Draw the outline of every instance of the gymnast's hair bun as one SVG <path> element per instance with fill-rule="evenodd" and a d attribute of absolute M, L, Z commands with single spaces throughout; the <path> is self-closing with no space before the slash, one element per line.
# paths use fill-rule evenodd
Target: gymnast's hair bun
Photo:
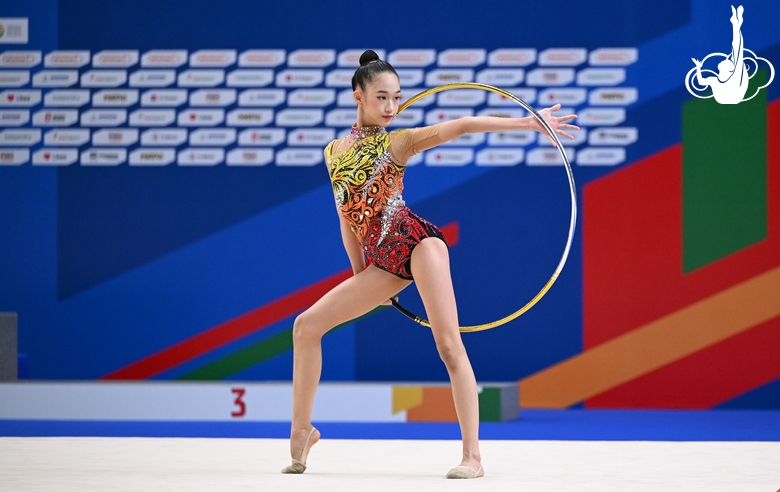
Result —
<path fill-rule="evenodd" d="M 379 60 L 378 54 L 372 50 L 366 50 L 361 56 L 359 60 L 360 66 L 363 66 L 373 61 Z"/>

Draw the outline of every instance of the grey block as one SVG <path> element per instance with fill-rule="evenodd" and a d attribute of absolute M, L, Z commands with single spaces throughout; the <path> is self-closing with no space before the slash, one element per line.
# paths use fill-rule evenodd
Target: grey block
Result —
<path fill-rule="evenodd" d="M 0 313 L 0 381 L 16 381 L 18 378 L 18 350 L 17 313 Z"/>

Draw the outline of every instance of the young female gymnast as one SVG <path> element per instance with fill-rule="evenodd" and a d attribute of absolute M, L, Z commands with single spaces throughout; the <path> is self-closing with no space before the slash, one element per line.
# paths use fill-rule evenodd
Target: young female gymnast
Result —
<path fill-rule="evenodd" d="M 407 208 L 402 198 L 403 180 L 407 160 L 414 155 L 467 133 L 518 130 L 546 131 L 534 118 L 465 117 L 422 128 L 386 132 L 386 128 L 396 115 L 401 95 L 399 78 L 392 66 L 370 49 L 362 54 L 352 82 L 357 109 L 357 120 L 349 136 L 332 141 L 325 149 L 325 161 L 332 182 L 343 242 L 355 275 L 339 284 L 296 318 L 294 325 L 293 409 L 290 442 L 292 464 L 283 469 L 282 473 L 304 473 L 310 448 L 320 439 L 320 433 L 311 423 L 312 410 L 322 366 L 321 337 L 333 327 L 362 315 L 381 304 L 390 304 L 389 299 L 415 281 L 425 309 L 439 354 L 448 371 L 462 436 L 463 450 L 461 463 L 446 474 L 447 478 L 475 478 L 484 476 L 478 442 L 478 391 L 474 373 L 461 339 L 455 298 L 450 275 L 448 247 L 439 229 Z M 564 124 L 576 115 L 557 117 L 550 114 L 561 107 L 557 105 L 539 112 L 557 134 L 574 138 L 563 130 L 579 130 L 575 125 Z"/>

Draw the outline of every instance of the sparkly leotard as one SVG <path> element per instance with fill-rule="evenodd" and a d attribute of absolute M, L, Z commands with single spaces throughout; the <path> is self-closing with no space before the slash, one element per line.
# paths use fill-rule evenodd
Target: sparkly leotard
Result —
<path fill-rule="evenodd" d="M 326 147 L 325 156 L 338 209 L 356 235 L 365 255 L 374 265 L 403 279 L 412 280 L 411 263 L 411 254 L 414 247 L 427 237 L 437 237 L 446 242 L 440 230 L 432 224 L 409 210 L 402 197 L 404 173 L 407 159 L 414 154 L 442 143 L 436 127 L 386 132 L 382 126 L 354 128 L 349 136 L 333 141 Z"/>

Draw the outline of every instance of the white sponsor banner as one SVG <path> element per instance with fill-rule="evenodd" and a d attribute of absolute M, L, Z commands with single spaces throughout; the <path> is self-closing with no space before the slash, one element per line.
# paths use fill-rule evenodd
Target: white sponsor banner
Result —
<path fill-rule="evenodd" d="M 479 145 L 485 142 L 486 138 L 486 133 L 467 133 L 453 139 L 441 145 L 446 146 L 474 146 Z"/>
<path fill-rule="evenodd" d="M 125 162 L 127 158 L 127 149 L 114 149 L 90 148 L 80 153 L 80 161 L 81 165 L 101 166 L 116 166 Z"/>
<path fill-rule="evenodd" d="M 127 72 L 124 70 L 90 70 L 80 75 L 80 83 L 82 87 L 117 87 L 124 84 L 127 80 Z"/>
<path fill-rule="evenodd" d="M 389 53 L 387 61 L 394 67 L 425 67 L 430 65 L 436 61 L 436 51 L 432 49 L 400 49 Z"/>
<path fill-rule="evenodd" d="M 335 129 L 331 128 L 306 128 L 302 129 L 297 129 L 289 131 L 287 138 L 287 145 L 292 146 L 321 146 L 323 147 L 331 141 L 335 139 Z"/>
<path fill-rule="evenodd" d="M 77 147 L 86 144 L 90 139 L 90 129 L 56 129 L 45 132 L 44 139 L 44 145 L 51 146 L 75 146 Z"/>
<path fill-rule="evenodd" d="M 238 106 L 263 107 L 275 107 L 286 101 L 286 93 L 285 89 L 248 89 L 241 92 L 238 97 Z"/>
<path fill-rule="evenodd" d="M 99 110 L 91 109 L 80 114 L 80 126 L 117 126 L 127 122 L 127 111 L 123 109 L 119 110 Z"/>
<path fill-rule="evenodd" d="M 314 126 L 322 122 L 323 118 L 323 109 L 284 109 L 276 114 L 276 126 L 280 126 L 284 127 L 291 126 Z M 336 126 L 334 125 L 327 124 L 330 126 Z"/>
<path fill-rule="evenodd" d="M 494 132 L 488 134 L 488 144 L 492 146 L 515 146 L 519 145 L 523 146 L 535 142 L 538 134 L 537 132 L 529 130 L 515 130 L 517 131 Z"/>
<path fill-rule="evenodd" d="M 261 128 L 250 128 L 240 132 L 238 136 L 238 144 L 242 146 L 275 146 L 284 142 L 286 138 L 286 130 L 281 128 L 269 128 L 265 129 Z"/>
<path fill-rule="evenodd" d="M 222 123 L 225 117 L 224 110 L 220 109 L 188 109 L 178 113 L 177 118 L 177 124 L 180 126 L 215 126 Z"/>
<path fill-rule="evenodd" d="M 531 104 L 535 102 L 537 95 L 537 89 L 533 88 L 512 88 L 509 92 L 516 97 L 529 104 Z M 492 92 L 488 94 L 488 106 L 514 106 L 521 107 L 518 103 L 511 99 L 500 94 Z"/>
<path fill-rule="evenodd" d="M 425 164 L 429 166 L 464 166 L 474 161 L 474 149 L 451 149 L 437 148 L 426 152 L 425 158 Z"/>
<path fill-rule="evenodd" d="M 437 65 L 441 67 L 473 67 L 485 63 L 487 55 L 486 50 L 482 49 L 446 49 L 438 54 L 437 59 Z"/>
<path fill-rule="evenodd" d="M 617 88 L 599 88 L 591 91 L 589 95 L 589 104 L 594 106 L 603 105 L 621 105 L 623 106 L 631 104 L 637 101 L 638 96 L 638 92 L 636 88 Z"/>
<path fill-rule="evenodd" d="M 334 89 L 297 89 L 289 92 L 287 99 L 288 106 L 295 107 L 322 107 L 330 105 L 334 103 L 336 98 Z"/>
<path fill-rule="evenodd" d="M 286 51 L 282 49 L 277 49 L 275 50 L 248 50 L 241 53 L 238 59 L 238 66 L 243 67 L 267 67 L 271 68 L 276 67 L 284 63 L 286 59 Z"/>
<path fill-rule="evenodd" d="M 581 150 L 577 154 L 577 164 L 581 166 L 614 166 L 625 161 L 625 149 L 621 147 L 613 148 L 603 147 L 593 148 L 589 147 Z"/>
<path fill-rule="evenodd" d="M 91 58 L 89 50 L 56 50 L 47 54 L 44 58 L 44 66 L 54 68 L 80 68 L 90 63 Z"/>
<path fill-rule="evenodd" d="M 336 54 L 334 49 L 299 49 L 288 54 L 287 65 L 290 67 L 324 67 L 333 64 L 336 59 Z"/>
<path fill-rule="evenodd" d="M 274 161 L 274 153 L 273 149 L 263 148 L 236 148 L 227 153 L 226 164 L 232 166 L 264 166 Z"/>
<path fill-rule="evenodd" d="M 409 128 L 418 126 L 423 122 L 424 116 L 424 110 L 417 108 L 411 108 L 405 110 L 394 118 L 390 125 L 394 127 Z M 354 110 L 352 110 L 351 122 L 355 122 L 356 116 Z"/>
<path fill-rule="evenodd" d="M 583 88 L 556 88 L 554 89 L 547 89 L 540 92 L 538 96 L 538 104 L 545 106 L 551 106 L 559 103 L 563 105 L 570 105 L 575 106 L 584 103 L 587 97 L 587 91 Z"/>
<path fill-rule="evenodd" d="M 30 110 L 0 110 L 0 126 L 11 127 L 20 126 L 26 123 L 30 120 Z"/>
<path fill-rule="evenodd" d="M 594 126 L 617 125 L 625 121 L 626 114 L 624 108 L 586 108 L 578 112 L 578 116 L 575 123 L 579 126 Z"/>
<path fill-rule="evenodd" d="M 337 57 L 337 66 L 342 67 L 351 67 L 356 68 L 360 66 L 359 62 L 360 56 L 367 50 L 361 49 L 349 49 L 339 53 Z M 379 49 L 372 49 L 378 55 L 380 59 L 384 60 L 386 55 L 385 50 Z M 354 70 L 352 70 L 353 74 Z"/>
<path fill-rule="evenodd" d="M 214 166 L 224 161 L 225 152 L 223 148 L 187 148 L 177 153 L 177 164 L 183 166 Z"/>
<path fill-rule="evenodd" d="M 336 69 L 328 72 L 325 77 L 325 85 L 329 87 L 340 87 L 351 88 L 351 83 L 354 72 L 354 70 L 346 69 Z"/>
<path fill-rule="evenodd" d="M 41 63 L 42 59 L 42 51 L 25 51 L 9 50 L 0 54 L 0 67 L 7 68 L 31 68 Z"/>
<path fill-rule="evenodd" d="M 426 152 L 422 152 L 417 154 L 416 154 L 409 157 L 406 163 L 406 167 L 422 164 L 424 161 L 425 156 Z"/>
<path fill-rule="evenodd" d="M 189 145 L 194 146 L 226 146 L 232 144 L 236 139 L 236 129 L 232 128 L 220 128 L 218 129 L 200 129 L 192 131 L 189 136 Z"/>
<path fill-rule="evenodd" d="M 485 102 L 487 93 L 481 90 L 467 89 L 458 89 L 441 92 L 437 96 L 437 102 L 439 106 L 447 107 L 456 106 L 477 106 L 482 104 Z"/>
<path fill-rule="evenodd" d="M 550 147 L 545 148 L 540 147 L 533 149 L 526 154 L 526 164 L 530 166 L 563 166 L 563 160 L 558 149 Z M 570 163 L 573 163 L 577 154 L 574 149 L 566 149 L 565 152 Z"/>
<path fill-rule="evenodd" d="M 568 149 L 571 147 L 581 144 L 587 140 L 588 133 L 588 129 L 582 129 L 578 131 L 568 132 L 575 138 L 571 139 L 558 135 L 559 139 L 564 147 L 564 148 Z M 546 134 L 539 133 L 537 136 L 537 141 L 540 146 L 553 146 Z"/>
<path fill-rule="evenodd" d="M 589 145 L 629 145 L 637 141 L 638 137 L 638 129 L 635 127 L 600 127 L 591 129 L 588 140 Z"/>
<path fill-rule="evenodd" d="M 586 86 L 612 86 L 617 85 L 625 81 L 626 74 L 624 68 L 587 68 L 577 72 L 576 81 L 577 85 Z"/>
<path fill-rule="evenodd" d="M 232 65 L 236 63 L 237 55 L 236 50 L 221 50 L 206 49 L 196 51 L 190 54 L 189 59 L 189 65 L 192 67 L 219 67 L 223 68 Z"/>
<path fill-rule="evenodd" d="M 145 166 L 163 166 L 168 165 L 175 161 L 176 157 L 176 152 L 174 148 L 152 148 L 142 147 L 134 150 L 129 154 L 128 165 Z"/>
<path fill-rule="evenodd" d="M 20 87 L 26 85 L 30 80 L 30 72 L 27 70 L 17 71 L 0 71 L 0 87 Z"/>
<path fill-rule="evenodd" d="M 627 66 L 637 61 L 638 57 L 638 52 L 637 48 L 600 48 L 590 52 L 589 57 L 589 64 L 596 66 Z"/>
<path fill-rule="evenodd" d="M 188 94 L 187 89 L 159 89 L 155 90 L 146 90 L 141 96 L 141 106 L 164 107 L 177 107 L 187 102 Z"/>
<path fill-rule="evenodd" d="M 477 152 L 475 164 L 479 166 L 505 166 L 509 167 L 518 165 L 523 162 L 525 151 L 521 148 L 499 148 L 497 149 L 487 148 Z"/>
<path fill-rule="evenodd" d="M 476 73 L 476 82 L 495 86 L 503 88 L 513 87 L 523 82 L 525 75 L 525 70 L 521 68 L 517 68 L 513 69 L 509 68 L 487 68 Z"/>
<path fill-rule="evenodd" d="M 319 148 L 286 148 L 276 152 L 276 166 L 313 166 L 319 164 L 324 160 L 323 149 Z"/>
<path fill-rule="evenodd" d="M 175 68 L 185 64 L 188 60 L 188 54 L 187 50 L 149 50 L 141 56 L 141 67 L 162 68 Z"/>
<path fill-rule="evenodd" d="M 0 145 L 19 146 L 31 146 L 41 141 L 41 129 L 8 129 L 6 130 L 0 131 Z"/>
<path fill-rule="evenodd" d="M 227 85 L 233 87 L 263 87 L 268 85 L 274 81 L 274 74 L 273 70 L 259 69 L 238 69 L 229 73 L 227 77 Z"/>
<path fill-rule="evenodd" d="M 274 111 L 270 109 L 236 109 L 229 112 L 227 118 L 227 124 L 231 126 L 262 126 L 270 124 L 274 119 Z M 277 125 L 279 120 L 279 118 L 277 114 Z M 321 109 L 320 111 L 320 120 L 321 122 Z M 320 122 L 317 122 L 311 124 L 316 124 Z M 293 110 L 285 110 L 288 111 L 295 111 Z M 307 110 L 299 110 L 302 111 L 309 111 Z"/>
<path fill-rule="evenodd" d="M 498 49 L 490 52 L 488 56 L 488 66 L 507 67 L 523 67 L 535 62 L 537 53 L 535 49 L 528 48 L 530 49 Z"/>
<path fill-rule="evenodd" d="M 415 108 L 426 107 L 436 102 L 437 98 L 437 95 L 431 94 L 415 102 L 414 105 Z M 405 91 L 401 93 L 401 98 L 399 102 L 399 105 L 404 103 L 410 98 L 418 94 L 424 90 L 422 89 L 410 89 L 412 90 Z"/>
<path fill-rule="evenodd" d="M 286 69 L 277 73 L 275 77 L 276 85 L 280 87 L 311 87 L 322 83 L 324 76 L 323 71 L 319 69 Z"/>
<path fill-rule="evenodd" d="M 44 110 L 40 110 L 33 114 L 32 121 L 34 125 L 41 126 L 69 126 L 77 122 L 79 115 L 77 110 L 52 110 L 46 109 Z"/>
<path fill-rule="evenodd" d="M 356 109 L 335 109 L 327 112 L 325 119 L 325 125 L 332 127 L 351 127 L 356 121 Z"/>
<path fill-rule="evenodd" d="M 74 70 L 43 70 L 36 73 L 33 77 L 33 87 L 58 87 L 60 88 L 74 86 L 79 80 L 78 71 Z M 0 82 L 2 79 L 2 74 L 0 74 Z"/>
<path fill-rule="evenodd" d="M 188 131 L 185 129 L 174 128 L 176 129 L 152 129 L 144 131 L 141 135 L 141 145 L 148 146 L 170 146 L 175 147 L 182 144 L 187 141 Z"/>
<path fill-rule="evenodd" d="M 549 48 L 539 53 L 538 58 L 538 64 L 541 66 L 576 66 L 585 63 L 588 54 L 586 48 Z"/>
<path fill-rule="evenodd" d="M 139 60 L 139 54 L 138 50 L 104 50 L 93 54 L 92 63 L 93 67 L 102 68 L 126 68 L 137 64 Z"/>
<path fill-rule="evenodd" d="M 0 148 L 0 166 L 12 166 L 24 164 L 30 160 L 30 149 L 16 149 Z"/>
<path fill-rule="evenodd" d="M 474 70 L 470 69 L 433 69 L 425 75 L 425 84 L 428 86 L 435 86 L 452 83 L 463 82 L 471 82 L 474 78 Z"/>
<path fill-rule="evenodd" d="M 437 108 L 426 113 L 425 118 L 425 125 L 432 125 L 459 118 L 466 116 L 474 116 L 474 110 L 469 108 L 459 108 L 443 109 Z"/>
<path fill-rule="evenodd" d="M 3 33 L 0 37 L 0 43 L 15 44 L 27 44 L 29 41 L 29 19 L 26 17 L 20 17 L 10 18 L 6 17 L 4 18 L 0 18 L 0 27 L 2 27 Z"/>
<path fill-rule="evenodd" d="M 41 100 L 41 90 L 5 90 L 0 93 L 0 107 L 7 106 L 24 106 L 29 107 L 38 104 Z"/>
<path fill-rule="evenodd" d="M 132 126 L 166 126 L 171 124 L 175 121 L 176 117 L 175 111 L 171 109 L 140 109 L 132 112 L 129 117 L 129 124 Z"/>
<path fill-rule="evenodd" d="M 401 87 L 407 88 L 408 87 L 414 87 L 418 85 L 422 84 L 425 77 L 425 72 L 421 69 L 398 69 L 397 71 Z"/>
<path fill-rule="evenodd" d="M 95 131 L 92 136 L 92 145 L 97 146 L 126 146 L 134 144 L 138 141 L 139 133 L 139 129 L 100 129 L 102 130 Z"/>
<path fill-rule="evenodd" d="M 574 69 L 568 68 L 560 68 L 556 69 L 552 68 L 537 68 L 527 72 L 526 84 L 530 86 L 562 86 L 571 83 L 574 79 L 575 74 Z"/>
<path fill-rule="evenodd" d="M 223 107 L 235 103 L 236 99 L 236 89 L 200 89 L 192 92 L 189 96 L 189 106 L 219 106 Z"/>
<path fill-rule="evenodd" d="M 352 128 L 346 128 L 339 131 L 336 136 L 337 139 L 343 138 L 351 135 Z"/>
<path fill-rule="evenodd" d="M 129 78 L 129 85 L 132 87 L 166 87 L 172 84 L 176 81 L 176 73 L 174 70 L 152 69 L 142 69 L 132 73 Z"/>
<path fill-rule="evenodd" d="M 177 77 L 178 86 L 183 87 L 213 87 L 221 84 L 224 82 L 225 74 L 224 70 L 216 69 L 208 69 L 194 70 L 190 69 L 179 73 Z"/>
<path fill-rule="evenodd" d="M 87 104 L 90 100 L 90 91 L 87 89 L 74 89 L 70 90 L 56 89 L 47 92 L 44 98 L 44 106 L 65 107 L 79 107 Z"/>
<path fill-rule="evenodd" d="M 337 106 L 343 107 L 347 107 L 356 108 L 357 104 L 354 98 L 354 92 L 351 88 L 349 89 L 345 89 L 339 92 L 337 96 Z"/>
<path fill-rule="evenodd" d="M 54 148 L 50 149 L 44 148 L 38 150 L 33 154 L 32 161 L 33 165 L 67 166 L 73 164 L 79 160 L 79 153 L 77 149 L 64 149 Z"/>
<path fill-rule="evenodd" d="M 139 98 L 139 94 L 137 89 L 121 89 L 119 90 L 101 90 L 94 93 L 92 97 L 92 105 L 98 107 L 127 107 L 136 104 Z"/>
<path fill-rule="evenodd" d="M 521 118 L 528 115 L 527 111 L 518 105 L 515 107 L 491 107 L 483 109 L 477 112 L 477 116 L 488 116 L 504 118 Z"/>

